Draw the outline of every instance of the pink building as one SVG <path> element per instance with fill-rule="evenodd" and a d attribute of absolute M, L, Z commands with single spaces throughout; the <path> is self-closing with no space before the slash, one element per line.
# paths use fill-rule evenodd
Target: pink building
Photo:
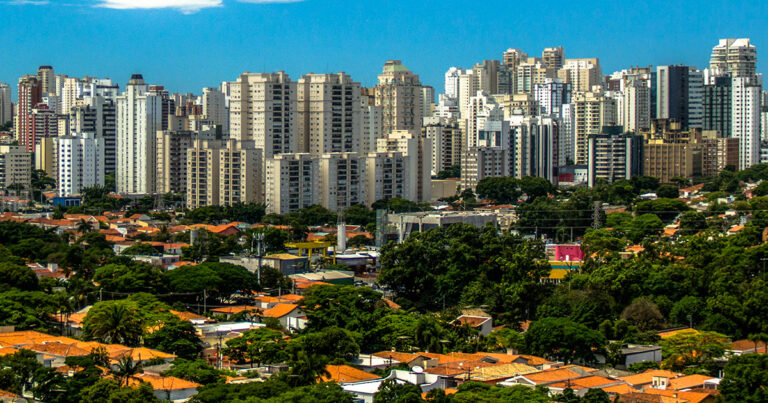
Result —
<path fill-rule="evenodd" d="M 569 261 L 573 262 L 578 261 L 582 261 L 584 258 L 584 254 L 582 250 L 580 245 L 555 245 L 555 260 L 560 262 Z"/>

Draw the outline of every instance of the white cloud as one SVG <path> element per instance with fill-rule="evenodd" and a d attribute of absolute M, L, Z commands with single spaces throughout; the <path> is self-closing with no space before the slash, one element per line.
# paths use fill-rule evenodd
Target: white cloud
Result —
<path fill-rule="evenodd" d="M 222 0 L 98 0 L 101 2 L 96 6 L 106 8 L 122 10 L 137 9 L 176 9 L 186 14 L 190 14 L 195 13 L 205 8 L 222 7 Z"/>

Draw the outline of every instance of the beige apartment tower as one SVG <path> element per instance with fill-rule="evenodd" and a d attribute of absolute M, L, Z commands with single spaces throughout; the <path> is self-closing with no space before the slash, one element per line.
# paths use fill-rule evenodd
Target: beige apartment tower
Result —
<path fill-rule="evenodd" d="M 382 74 L 378 75 L 379 83 L 375 88 L 375 97 L 376 105 L 382 107 L 382 130 L 384 135 L 396 130 L 420 130 L 422 122 L 422 85 L 418 76 L 413 73 L 398 60 L 385 62 Z"/>
<path fill-rule="evenodd" d="M 191 209 L 208 205 L 232 205 L 238 203 L 262 202 L 261 176 L 261 150 L 256 148 L 253 141 L 246 141 L 230 140 L 224 141 L 195 139 L 187 152 L 187 206 Z"/>
<path fill-rule="evenodd" d="M 361 106 L 361 86 L 359 82 L 354 82 L 350 76 L 342 72 L 337 74 L 308 74 L 298 80 L 297 91 L 297 113 L 298 151 L 318 154 L 348 152 L 356 152 L 360 150 L 362 139 Z"/>
<path fill-rule="evenodd" d="M 230 135 L 233 139 L 245 141 L 254 141 L 256 148 L 263 150 L 263 158 L 269 158 L 275 155 L 294 152 L 297 148 L 296 123 L 296 83 L 291 81 L 289 76 L 283 72 L 275 73 L 244 73 L 235 82 L 229 83 L 230 97 Z"/>
<path fill-rule="evenodd" d="M 318 158 L 308 153 L 279 154 L 266 162 L 266 193 L 265 197 L 268 213 L 285 214 L 320 203 L 319 202 L 318 182 L 319 174 Z"/>
<path fill-rule="evenodd" d="M 366 203 L 365 169 L 366 161 L 365 157 L 357 153 L 328 153 L 321 156 L 318 162 L 319 174 L 318 199 L 320 205 L 332 211 L 341 212 L 354 205 L 362 205 Z"/>
<path fill-rule="evenodd" d="M 587 165 L 588 161 L 588 137 L 591 135 L 596 135 L 601 133 L 603 126 L 611 126 L 615 125 L 615 101 L 600 94 L 595 92 L 576 93 L 573 98 L 574 129 L 575 149 L 575 164 Z"/>

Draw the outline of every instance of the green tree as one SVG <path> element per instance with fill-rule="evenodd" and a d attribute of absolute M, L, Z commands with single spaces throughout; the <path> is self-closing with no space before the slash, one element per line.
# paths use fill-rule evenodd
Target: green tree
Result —
<path fill-rule="evenodd" d="M 520 183 L 517 179 L 510 177 L 489 177 L 481 180 L 476 187 L 476 194 L 482 199 L 492 200 L 501 204 L 515 203 L 522 193 L 520 189 Z"/>
<path fill-rule="evenodd" d="M 122 255 L 135 256 L 155 256 L 159 254 L 158 249 L 151 245 L 146 243 L 139 242 L 129 247 L 122 251 Z"/>
<path fill-rule="evenodd" d="M 95 340 L 110 344 L 122 344 L 130 346 L 138 345 L 142 332 L 142 324 L 139 317 L 136 304 L 125 300 L 118 300 L 116 301 L 105 301 L 95 304 L 89 311 L 83 321 L 83 332 L 86 338 Z"/>
<path fill-rule="evenodd" d="M 37 277 L 31 269 L 25 266 L 8 262 L 0 262 L 0 291 L 7 291 L 13 288 L 24 291 L 33 291 L 37 290 L 39 286 Z"/>
<path fill-rule="evenodd" d="M 97 269 L 94 275 L 93 280 L 101 286 L 104 290 L 122 293 L 149 292 L 158 293 L 166 290 L 165 279 L 161 270 L 157 267 L 137 262 L 133 262 L 129 265 L 113 264 L 105 265 Z"/>
<path fill-rule="evenodd" d="M 258 290 L 258 281 L 255 274 L 251 273 L 243 267 L 221 263 L 208 262 L 194 266 L 185 266 L 166 272 L 165 274 L 170 290 L 177 293 L 197 293 L 202 294 L 205 289 L 208 296 L 222 300 L 227 298 L 237 291 L 245 293 Z"/>
<path fill-rule="evenodd" d="M 374 403 L 417 403 L 425 401 L 421 397 L 421 389 L 416 385 L 409 383 L 398 383 L 392 379 L 388 379 L 383 382 L 374 396 Z"/>
<path fill-rule="evenodd" d="M 602 334 L 565 318 L 544 318 L 533 322 L 524 336 L 526 351 L 531 354 L 548 357 L 569 363 L 575 360 L 582 360 L 586 362 L 596 362 L 595 354 L 601 351 L 605 344 L 605 339 Z"/>
<path fill-rule="evenodd" d="M 86 402 L 126 403 L 144 403 L 161 402 L 154 394 L 151 386 L 147 383 L 142 383 L 136 387 L 121 387 L 119 383 L 110 379 L 101 379 L 94 384 L 82 390 L 80 394 L 80 400 Z"/>
<path fill-rule="evenodd" d="M 768 401 L 768 356 L 761 354 L 749 354 L 730 358 L 724 369 L 724 375 L 719 386 L 720 395 L 718 397 L 718 402 L 736 402 L 755 403 Z"/>
<path fill-rule="evenodd" d="M 153 330 L 144 336 L 144 345 L 147 347 L 170 353 L 186 359 L 196 359 L 202 350 L 202 342 L 196 332 L 195 328 L 190 322 L 182 320 L 169 312 L 165 312 L 147 326 Z"/>
<path fill-rule="evenodd" d="M 680 200 L 659 198 L 660 199 L 638 202 L 636 210 L 638 215 L 649 214 L 654 214 L 660 218 L 663 222 L 669 222 L 681 213 L 682 213 L 690 209 L 685 202 Z"/>
<path fill-rule="evenodd" d="M 204 360 L 189 360 L 178 358 L 173 361 L 171 368 L 163 373 L 163 376 L 171 376 L 183 379 L 205 385 L 216 383 L 223 379 L 228 375 L 232 374 L 228 371 L 224 371 L 216 369 L 210 365 Z"/>
<path fill-rule="evenodd" d="M 455 165 L 441 171 L 437 174 L 437 179 L 460 178 L 460 175 L 461 169 L 460 165 Z"/>
<path fill-rule="evenodd" d="M 356 344 L 375 350 L 379 345 L 379 341 L 375 331 L 378 319 L 384 315 L 388 309 L 387 305 L 381 300 L 381 294 L 374 291 L 367 287 L 358 288 L 350 286 L 325 286 L 321 285 L 312 287 L 308 290 L 302 303 L 303 308 L 309 321 L 305 332 L 319 332 L 342 325 L 343 329 L 362 335 L 362 341 Z"/>
<path fill-rule="evenodd" d="M 698 212 L 692 211 L 687 211 L 681 215 L 679 227 L 680 229 L 680 235 L 693 235 L 698 233 L 707 229 L 707 222 L 706 217 L 702 214 Z"/>
<path fill-rule="evenodd" d="M 676 186 L 668 185 L 661 185 L 656 191 L 656 195 L 660 198 L 664 198 L 675 199 L 679 197 L 679 190 Z"/>
<path fill-rule="evenodd" d="M 657 305 L 647 298 L 638 298 L 625 308 L 622 313 L 621 318 L 628 321 L 637 327 L 641 331 L 651 330 L 660 328 L 663 322 L 663 316 L 659 310 Z"/>
<path fill-rule="evenodd" d="M 680 332 L 661 341 L 663 358 L 662 367 L 677 371 L 681 371 L 689 367 L 704 369 L 710 371 L 714 369 L 714 360 L 720 357 L 722 357 L 728 347 L 728 340 L 727 336 L 714 332 L 700 332 L 693 330 Z"/>

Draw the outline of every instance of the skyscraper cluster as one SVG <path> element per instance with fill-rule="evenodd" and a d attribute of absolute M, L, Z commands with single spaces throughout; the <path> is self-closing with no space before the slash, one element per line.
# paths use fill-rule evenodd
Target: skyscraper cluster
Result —
<path fill-rule="evenodd" d="M 17 145 L 0 149 L 32 168 L 44 170 L 57 181 L 59 196 L 79 195 L 85 187 L 101 185 L 113 174 L 117 192 L 126 196 L 183 193 L 188 207 L 263 202 L 270 212 L 286 213 L 317 204 L 338 212 L 352 206 L 395 197 L 419 201 L 432 201 L 432 178 L 440 172 L 460 168 L 459 189 L 472 189 L 484 178 L 496 176 L 536 176 L 564 185 L 627 178 L 635 174 L 651 174 L 666 180 L 678 176 L 691 177 L 708 175 L 730 164 L 742 169 L 761 162 L 760 155 L 768 155 L 768 97 L 762 90 L 762 76 L 756 73 L 756 47 L 747 39 L 722 39 L 713 49 L 708 68 L 681 65 L 634 67 L 604 75 L 599 58 L 566 58 L 564 47 L 549 47 L 536 57 L 514 48 L 503 51 L 499 60 L 484 60 L 468 68 L 452 67 L 444 74 L 444 92 L 438 95 L 399 60 L 386 61 L 376 85 L 367 89 L 346 73 L 322 74 L 309 73 L 295 80 L 285 73 L 245 73 L 216 87 L 203 88 L 200 95 L 171 93 L 162 86 L 149 84 L 141 74 L 134 74 L 122 90 L 110 79 L 59 75 L 48 65 L 18 79 L 18 102 L 11 104 L 11 86 L 0 83 L 0 125 L 12 121 Z"/>

